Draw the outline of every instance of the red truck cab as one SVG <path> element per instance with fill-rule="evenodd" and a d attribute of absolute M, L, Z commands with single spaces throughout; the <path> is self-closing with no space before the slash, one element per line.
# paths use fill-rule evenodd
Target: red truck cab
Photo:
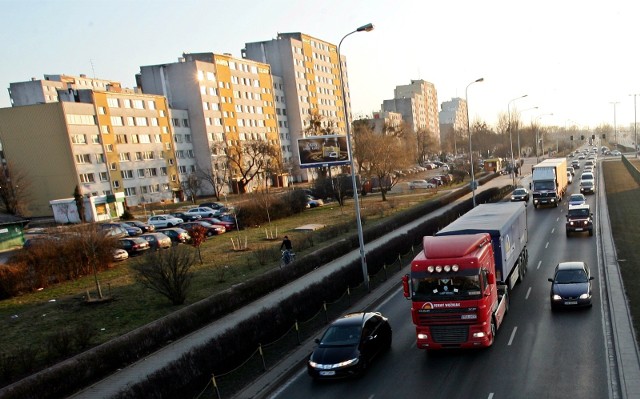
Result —
<path fill-rule="evenodd" d="M 431 237 L 423 237 L 423 249 L 411 263 L 411 272 L 402 279 L 405 297 L 412 300 L 412 320 L 416 327 L 417 348 L 429 350 L 453 348 L 468 348 L 487 347 L 493 344 L 495 334 L 502 322 L 508 306 L 507 290 L 505 286 L 496 284 L 496 270 L 491 236 L 487 233 Z"/>

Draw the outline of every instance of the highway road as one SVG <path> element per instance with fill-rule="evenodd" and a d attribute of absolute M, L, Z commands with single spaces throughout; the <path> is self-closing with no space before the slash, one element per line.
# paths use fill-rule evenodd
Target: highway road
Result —
<path fill-rule="evenodd" d="M 528 272 L 523 281 L 515 287 L 511 295 L 510 309 L 492 347 L 484 350 L 426 352 L 415 347 L 415 331 L 410 314 L 410 303 L 403 296 L 400 288 L 382 302 L 378 310 L 390 319 L 394 333 L 392 350 L 375 361 L 366 375 L 354 380 L 313 382 L 304 368 L 273 394 L 272 398 L 306 397 L 311 398 L 489 398 L 556 398 L 560 397 L 603 398 L 611 397 L 611 392 L 605 322 L 602 301 L 602 270 L 598 263 L 597 231 L 592 238 L 586 233 L 566 237 L 564 225 L 567 205 L 565 200 L 558 208 L 534 208 L 530 201 L 527 209 L 529 232 L 529 261 Z M 588 309 L 554 312 L 549 308 L 549 279 L 557 262 L 582 259 L 590 266 L 595 277 L 593 307 Z M 588 202 L 595 214 L 596 196 L 588 196 Z M 569 186 L 568 195 L 579 190 L 578 181 Z M 528 188 L 527 177 L 522 184 Z"/>

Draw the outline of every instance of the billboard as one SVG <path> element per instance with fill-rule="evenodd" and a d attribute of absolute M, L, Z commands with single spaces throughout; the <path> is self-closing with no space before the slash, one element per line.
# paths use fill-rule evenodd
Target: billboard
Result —
<path fill-rule="evenodd" d="M 350 162 L 346 136 L 342 135 L 325 135 L 323 136 L 315 136 L 298 139 L 299 159 L 299 163 L 301 168 L 344 165 L 349 164 Z"/>

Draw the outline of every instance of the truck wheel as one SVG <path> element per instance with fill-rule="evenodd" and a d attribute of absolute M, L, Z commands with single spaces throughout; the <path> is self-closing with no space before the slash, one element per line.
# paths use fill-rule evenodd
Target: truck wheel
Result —
<path fill-rule="evenodd" d="M 589 230 L 589 236 L 593 236 L 593 230 Z"/>
<path fill-rule="evenodd" d="M 491 326 L 491 341 L 489 346 L 493 345 L 495 339 L 496 332 L 497 330 L 495 321 L 492 317 Z"/>

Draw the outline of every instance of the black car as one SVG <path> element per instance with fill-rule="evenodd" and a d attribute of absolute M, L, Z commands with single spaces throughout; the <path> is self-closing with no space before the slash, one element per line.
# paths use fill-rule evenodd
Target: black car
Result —
<path fill-rule="evenodd" d="M 512 193 L 511 197 L 511 201 L 523 201 L 528 202 L 530 197 L 529 191 L 527 189 L 520 187 L 521 188 L 516 188 Z"/>
<path fill-rule="evenodd" d="M 205 221 L 195 221 L 193 222 L 186 222 L 181 224 L 181 228 L 186 230 L 193 236 L 191 230 L 195 228 L 195 226 L 200 226 L 206 229 L 205 233 L 206 237 L 210 237 L 221 234 L 225 233 L 227 231 L 223 225 L 213 225 Z"/>
<path fill-rule="evenodd" d="M 577 261 L 571 262 L 563 262 L 558 264 L 555 269 L 554 277 L 547 279 L 552 283 L 550 293 L 551 309 L 555 310 L 562 307 L 566 308 L 586 306 L 592 306 L 592 285 L 591 281 L 595 278 L 590 275 L 590 270 L 585 262 Z"/>
<path fill-rule="evenodd" d="M 182 243 L 188 243 L 191 239 L 191 238 L 187 230 L 179 227 L 174 227 L 170 228 L 166 228 L 157 231 L 162 233 L 169 237 L 174 245 Z"/>
<path fill-rule="evenodd" d="M 181 219 L 185 222 L 190 222 L 198 220 L 202 218 L 202 216 L 201 215 L 193 214 L 187 214 L 183 212 L 176 212 L 170 214 L 173 216 Z"/>
<path fill-rule="evenodd" d="M 136 220 L 129 220 L 122 222 L 124 223 L 134 227 L 140 228 L 144 234 L 145 233 L 154 232 L 155 230 L 155 226 Z"/>
<path fill-rule="evenodd" d="M 368 312 L 366 313 L 352 313 L 338 319 L 331 324 L 320 339 L 316 339 L 317 346 L 308 359 L 308 374 L 315 379 L 329 379 L 350 377 L 358 375 L 364 372 L 375 357 L 392 346 L 392 330 L 387 318 L 378 312 Z"/>
<path fill-rule="evenodd" d="M 120 238 L 118 241 L 118 247 L 127 251 L 130 256 L 139 255 L 150 249 L 150 244 L 145 239 L 138 237 L 127 237 L 125 238 Z"/>
<path fill-rule="evenodd" d="M 217 210 L 225 207 L 224 206 L 222 203 L 216 202 L 207 202 L 197 205 L 200 207 L 207 207 Z"/>

